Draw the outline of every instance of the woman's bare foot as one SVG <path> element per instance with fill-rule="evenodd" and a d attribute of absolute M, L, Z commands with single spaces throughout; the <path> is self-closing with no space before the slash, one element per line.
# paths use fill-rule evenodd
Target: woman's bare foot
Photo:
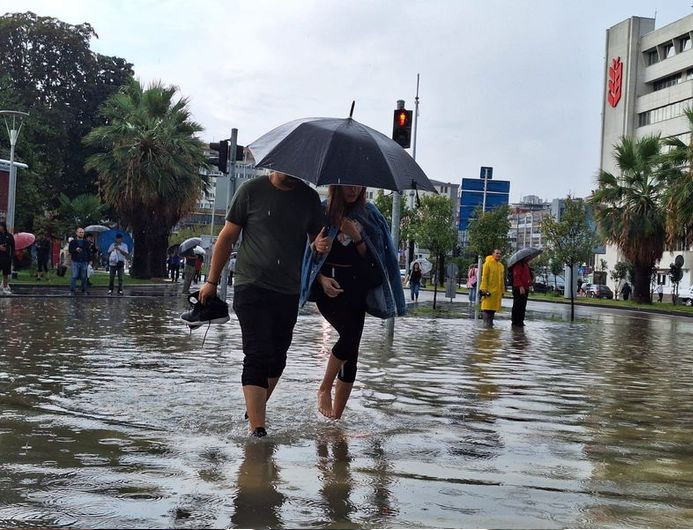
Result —
<path fill-rule="evenodd" d="M 331 391 L 326 391 L 318 390 L 318 409 L 321 414 L 329 418 L 333 418 L 332 404 L 332 400 Z"/>

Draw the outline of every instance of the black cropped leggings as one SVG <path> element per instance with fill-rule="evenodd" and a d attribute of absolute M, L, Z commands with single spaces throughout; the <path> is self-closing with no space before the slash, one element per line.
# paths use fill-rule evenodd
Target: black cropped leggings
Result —
<path fill-rule="evenodd" d="M 345 291 L 333 299 L 321 293 L 317 299 L 317 306 L 322 315 L 337 331 L 339 338 L 332 349 L 333 355 L 338 359 L 345 362 L 338 375 L 338 379 L 346 383 L 354 383 L 356 377 L 359 349 L 365 321 L 365 299 L 367 292 L 363 287 L 359 279 L 350 268 L 342 271 L 338 270 L 335 277 Z"/>

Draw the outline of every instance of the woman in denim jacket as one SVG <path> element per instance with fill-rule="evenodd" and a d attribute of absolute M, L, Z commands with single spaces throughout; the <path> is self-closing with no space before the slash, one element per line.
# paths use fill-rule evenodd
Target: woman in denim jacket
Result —
<path fill-rule="evenodd" d="M 304 257 L 300 303 L 304 304 L 309 298 L 316 302 L 321 313 L 338 332 L 339 338 L 332 350 L 318 394 L 318 408 L 323 415 L 336 419 L 341 418 L 356 377 L 358 353 L 366 312 L 381 319 L 405 314 L 405 302 L 400 277 L 398 261 L 386 222 L 375 206 L 365 201 L 365 188 L 358 186 L 330 186 L 326 206 L 327 228 L 332 244 L 329 254 L 318 254 L 309 246 Z M 331 394 L 334 386 L 334 400 Z"/>

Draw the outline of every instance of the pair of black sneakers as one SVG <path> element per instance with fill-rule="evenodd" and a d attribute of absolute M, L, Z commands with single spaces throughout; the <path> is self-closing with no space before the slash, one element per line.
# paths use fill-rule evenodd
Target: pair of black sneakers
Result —
<path fill-rule="evenodd" d="M 182 314 L 180 319 L 192 329 L 194 329 L 206 324 L 222 324 L 228 322 L 230 319 L 227 303 L 216 296 L 208 300 L 204 304 L 199 301 L 199 291 L 189 294 L 188 299 L 192 307 L 190 310 Z"/>

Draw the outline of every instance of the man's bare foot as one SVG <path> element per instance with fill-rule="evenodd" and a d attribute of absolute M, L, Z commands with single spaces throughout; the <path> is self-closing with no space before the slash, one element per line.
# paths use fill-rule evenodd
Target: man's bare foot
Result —
<path fill-rule="evenodd" d="M 331 391 L 326 391 L 318 390 L 318 409 L 321 414 L 329 418 L 333 418 L 332 406 L 332 402 Z"/>

